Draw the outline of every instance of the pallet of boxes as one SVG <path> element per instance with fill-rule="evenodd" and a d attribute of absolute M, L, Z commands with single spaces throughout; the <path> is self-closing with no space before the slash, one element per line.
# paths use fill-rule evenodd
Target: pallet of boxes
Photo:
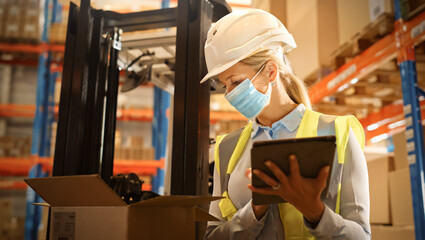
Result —
<path fill-rule="evenodd" d="M 39 43 L 42 39 L 44 20 L 44 8 L 45 0 L 0 0 L 0 40 L 13 43 L 21 42 L 24 43 Z"/>
<path fill-rule="evenodd" d="M 366 155 L 369 175 L 370 207 L 370 219 L 372 235 L 372 239 L 377 240 L 391 240 L 393 239 L 414 240 L 415 238 L 411 188 L 410 181 L 410 173 L 407 158 L 405 131 L 393 135 L 394 151 L 394 156 L 383 155 L 370 157 Z"/>

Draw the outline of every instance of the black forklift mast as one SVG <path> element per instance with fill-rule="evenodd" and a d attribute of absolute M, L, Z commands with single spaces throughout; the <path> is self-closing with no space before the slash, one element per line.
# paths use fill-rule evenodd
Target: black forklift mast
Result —
<path fill-rule="evenodd" d="M 209 105 L 210 83 L 199 84 L 200 79 L 206 74 L 203 47 L 210 24 L 231 11 L 225 0 L 178 0 L 178 7 L 149 11 L 122 14 L 114 12 L 94 9 L 90 6 L 90 0 L 82 0 L 80 8 L 71 2 L 67 32 L 58 119 L 57 135 L 54 158 L 53 176 L 92 174 L 100 174 L 103 180 L 109 184 L 113 171 L 114 141 L 115 135 L 117 99 L 119 82 L 118 55 L 121 48 L 121 33 L 160 28 L 177 27 L 174 107 L 171 185 L 171 194 L 194 195 L 207 194 L 209 133 Z"/>

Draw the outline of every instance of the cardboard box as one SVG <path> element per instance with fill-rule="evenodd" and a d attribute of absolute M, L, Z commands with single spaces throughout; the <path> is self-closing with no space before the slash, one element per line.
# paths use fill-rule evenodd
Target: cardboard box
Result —
<path fill-rule="evenodd" d="M 390 200 L 391 207 L 391 211 L 392 225 L 397 226 L 410 225 L 414 225 L 412 198 L 411 186 L 410 179 L 410 171 L 409 167 L 404 169 L 400 169 L 389 173 Z"/>
<path fill-rule="evenodd" d="M 372 22 L 377 19 L 383 14 L 389 14 L 393 15 L 394 14 L 393 9 L 393 0 L 369 0 L 369 11 L 370 21 Z"/>
<path fill-rule="evenodd" d="M 372 237 L 373 240 L 415 240 L 415 237 L 414 226 L 391 226 L 375 225 L 371 225 Z"/>
<path fill-rule="evenodd" d="M 389 171 L 394 170 L 394 165 L 391 157 L 384 157 L 367 162 L 369 181 L 370 203 L 370 223 L 389 224 L 391 223 L 391 219 L 389 197 L 389 190 L 388 177 Z"/>
<path fill-rule="evenodd" d="M 11 199 L 3 198 L 0 201 L 0 239 L 10 240 L 19 239 L 24 239 L 24 225 L 25 219 L 21 216 L 17 216 L 13 209 L 15 207 Z"/>
<path fill-rule="evenodd" d="M 408 168 L 407 155 L 406 140 L 405 131 L 403 131 L 393 135 L 392 137 L 394 148 L 394 152 L 395 168 L 396 170 L 406 168 Z"/>
<path fill-rule="evenodd" d="M 41 7 L 36 5 L 31 8 L 26 8 L 25 10 L 25 14 L 22 32 L 21 35 L 22 40 L 29 42 L 37 42 L 41 41 L 42 35 L 42 30 L 43 26 L 42 25 L 44 21 L 43 15 L 44 15 Z"/>
<path fill-rule="evenodd" d="M 141 160 L 143 155 L 143 147 L 139 146 L 137 147 L 130 147 L 129 150 L 130 151 L 129 155 L 129 159 L 132 160 Z"/>
<path fill-rule="evenodd" d="M 8 9 L 8 5 L 6 0 L 0 0 L 0 40 L 3 40 L 4 36 L 5 28 L 5 23 Z"/>
<path fill-rule="evenodd" d="M 15 4 L 10 4 L 6 13 L 4 25 L 4 39 L 11 41 L 15 41 L 21 38 L 21 34 L 23 27 L 24 18 L 22 17 L 24 12 L 24 8 L 22 6 Z"/>
<path fill-rule="evenodd" d="M 151 147 L 143 147 L 141 155 L 141 160 L 154 160 L 155 158 L 155 148 Z"/>
<path fill-rule="evenodd" d="M 337 2 L 338 14 L 338 27 L 339 41 L 339 45 L 342 45 L 347 42 L 356 34 L 361 31 L 364 27 L 370 23 L 369 8 L 369 0 L 361 0 L 351 1 L 343 0 Z"/>
<path fill-rule="evenodd" d="M 69 1 L 66 1 L 62 4 L 60 0 L 59 3 L 60 7 L 61 5 L 60 11 L 57 11 L 57 16 L 56 21 L 51 24 L 50 30 L 49 39 L 51 43 L 58 43 L 62 44 L 65 43 L 66 39 L 67 26 L 69 11 Z"/>
<path fill-rule="evenodd" d="M 131 136 L 127 137 L 127 146 L 132 147 L 139 147 L 143 146 L 143 142 L 144 142 L 142 137 L 134 136 Z"/>
<path fill-rule="evenodd" d="M 222 197 L 198 196 L 164 196 L 128 205 L 97 175 L 81 175 L 79 176 L 71 176 L 25 179 L 28 185 L 46 201 L 51 208 L 51 220 L 50 239 L 54 240 L 63 239 L 106 239 L 110 240 L 135 239 L 195 239 L 195 221 L 217 221 L 217 219 L 195 205 L 219 199 Z"/>
<path fill-rule="evenodd" d="M 291 63 L 294 72 L 299 78 L 304 79 L 320 71 L 321 68 L 331 66 L 332 62 L 331 54 L 339 45 L 339 39 L 337 15 L 337 0 L 316 0 L 306 1 L 300 4 L 298 0 L 286 0 L 287 18 L 286 16 L 287 23 L 286 27 L 293 36 L 298 47 L 289 53 L 288 57 Z"/>

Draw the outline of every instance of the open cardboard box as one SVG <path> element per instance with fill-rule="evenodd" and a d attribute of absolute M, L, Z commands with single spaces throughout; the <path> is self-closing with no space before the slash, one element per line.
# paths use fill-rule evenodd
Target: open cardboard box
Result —
<path fill-rule="evenodd" d="M 217 219 L 195 205 L 217 200 L 222 197 L 200 196 L 163 196 L 128 205 L 97 175 L 79 175 L 77 176 L 70 176 L 39 178 L 25 179 L 26 183 L 46 201 L 45 205 L 51 207 L 50 220 L 50 240 L 66 239 L 70 240 L 93 239 L 176 239 L 195 239 L 195 221 L 217 221 Z"/>

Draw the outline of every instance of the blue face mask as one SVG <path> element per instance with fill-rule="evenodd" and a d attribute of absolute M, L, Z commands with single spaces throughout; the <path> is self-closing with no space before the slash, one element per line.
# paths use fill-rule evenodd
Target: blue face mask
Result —
<path fill-rule="evenodd" d="M 252 82 L 259 73 L 261 72 L 265 65 L 264 65 L 251 80 L 248 78 L 241 83 L 229 93 L 225 93 L 225 97 L 232 106 L 236 108 L 239 112 L 249 119 L 253 119 L 260 114 L 260 113 L 269 101 L 270 97 L 271 89 L 270 83 L 266 94 L 261 93 L 253 86 Z"/>

